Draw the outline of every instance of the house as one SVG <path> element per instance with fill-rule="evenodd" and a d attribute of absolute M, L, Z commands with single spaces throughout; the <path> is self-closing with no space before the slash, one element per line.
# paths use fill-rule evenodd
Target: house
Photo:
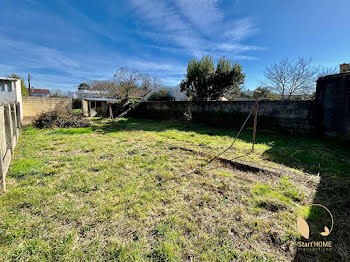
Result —
<path fill-rule="evenodd" d="M 18 102 L 22 102 L 21 85 L 21 80 L 12 78 L 0 78 L 0 103 L 4 104 Z"/>
<path fill-rule="evenodd" d="M 23 118 L 22 109 L 22 96 L 21 85 L 21 81 L 20 79 L 10 78 L 0 78 L 0 104 L 19 103 L 20 113 L 21 120 Z"/>
<path fill-rule="evenodd" d="M 99 98 L 101 95 L 102 94 L 98 91 L 90 89 L 86 84 L 80 84 L 77 92 L 68 92 L 67 94 L 69 98 L 77 99 L 90 98 Z"/>
<path fill-rule="evenodd" d="M 188 99 L 185 93 L 181 91 L 179 87 L 175 87 L 173 88 L 163 88 L 167 91 L 168 91 L 169 96 L 174 97 L 174 100 L 177 101 L 187 101 Z"/>
<path fill-rule="evenodd" d="M 98 98 L 100 96 L 100 92 L 94 90 L 84 89 L 79 89 L 79 87 L 77 92 L 67 92 L 67 96 L 70 98 L 76 99 L 91 98 Z"/>
<path fill-rule="evenodd" d="M 31 88 L 30 91 L 30 96 L 41 97 L 48 97 L 50 95 L 50 91 L 47 89 L 39 89 Z M 29 90 L 28 88 L 28 92 L 29 94 Z"/>

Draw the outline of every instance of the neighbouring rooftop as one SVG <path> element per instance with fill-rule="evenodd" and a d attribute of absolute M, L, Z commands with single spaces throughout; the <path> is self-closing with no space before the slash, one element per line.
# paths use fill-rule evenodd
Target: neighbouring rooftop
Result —
<path fill-rule="evenodd" d="M 81 98 L 88 101 L 100 101 L 104 102 L 111 101 L 118 101 L 118 99 L 104 98 Z"/>
<path fill-rule="evenodd" d="M 10 78 L 0 77 L 0 81 L 16 81 L 19 79 L 14 78 Z"/>
<path fill-rule="evenodd" d="M 50 91 L 47 89 L 39 89 L 31 88 L 31 93 L 37 93 L 50 94 Z"/>

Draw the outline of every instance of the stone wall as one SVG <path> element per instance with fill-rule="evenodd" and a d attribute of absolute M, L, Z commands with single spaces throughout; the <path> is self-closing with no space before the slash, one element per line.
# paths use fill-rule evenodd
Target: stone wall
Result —
<path fill-rule="evenodd" d="M 40 97 L 26 96 L 28 97 L 23 97 L 23 117 L 30 118 L 36 117 L 38 115 L 43 112 L 47 112 L 52 110 L 56 108 L 58 106 L 63 106 L 61 107 L 68 106 L 72 107 L 72 99 L 70 98 L 62 98 L 44 97 Z"/>
<path fill-rule="evenodd" d="M 21 125 L 21 120 L 20 103 L 14 103 L 10 104 L 0 105 L 0 193 L 6 191 L 6 185 L 5 181 L 7 172 L 10 164 L 11 159 L 14 153 L 14 149 L 18 139 L 20 131 Z"/>
<path fill-rule="evenodd" d="M 132 112 L 132 116 L 164 120 L 185 120 L 184 112 L 192 112 L 192 121 L 220 127 L 240 127 L 256 102 L 254 101 L 212 101 L 198 102 L 176 101 L 169 101 L 167 102 L 145 102 L 140 105 Z M 313 101 L 259 101 L 258 120 L 258 128 L 282 131 L 301 134 L 310 134 L 314 131 L 313 118 Z M 252 116 L 247 126 L 252 126 L 253 122 Z"/>

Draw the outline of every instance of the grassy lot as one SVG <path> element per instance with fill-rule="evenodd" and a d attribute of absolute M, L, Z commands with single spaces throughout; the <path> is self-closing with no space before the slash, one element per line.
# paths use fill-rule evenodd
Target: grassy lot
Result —
<path fill-rule="evenodd" d="M 25 128 L 22 132 L 8 176 L 8 191 L 0 197 L 0 257 L 4 260 L 47 261 L 148 261 L 233 261 L 278 261 L 300 259 L 305 261 L 348 258 L 349 226 L 346 222 L 349 203 L 350 148 L 343 142 L 286 136 L 270 132 L 258 132 L 255 153 L 248 154 L 251 148 L 251 130 L 244 132 L 233 148 L 221 157 L 245 163 L 251 163 L 282 172 L 276 173 L 240 171 L 218 160 L 206 165 L 208 157 L 199 153 L 215 154 L 229 145 L 237 131 L 233 130 L 210 128 L 198 125 L 186 129 L 183 124 L 130 119 L 123 119 L 117 122 L 106 120 L 95 120 L 93 128 L 41 130 L 30 127 Z M 327 205 L 335 217 L 335 226 L 332 239 L 335 243 L 332 252 L 296 253 L 295 243 L 300 238 L 296 228 L 296 218 L 298 214 L 312 221 L 324 216 L 307 206 L 312 202 Z"/>

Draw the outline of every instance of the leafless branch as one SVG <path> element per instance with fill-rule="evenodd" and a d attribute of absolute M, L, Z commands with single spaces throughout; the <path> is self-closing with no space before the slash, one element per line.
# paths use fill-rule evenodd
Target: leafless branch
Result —
<path fill-rule="evenodd" d="M 316 67 L 311 64 L 311 58 L 299 58 L 295 63 L 291 62 L 287 59 L 283 59 L 278 63 L 267 66 L 264 73 L 265 79 L 262 83 L 263 87 L 267 88 L 276 93 L 280 95 L 282 100 L 286 99 L 290 99 L 292 95 L 303 95 L 312 93 L 315 87 L 315 81 L 317 77 L 317 73 L 320 71 L 320 67 Z"/>

